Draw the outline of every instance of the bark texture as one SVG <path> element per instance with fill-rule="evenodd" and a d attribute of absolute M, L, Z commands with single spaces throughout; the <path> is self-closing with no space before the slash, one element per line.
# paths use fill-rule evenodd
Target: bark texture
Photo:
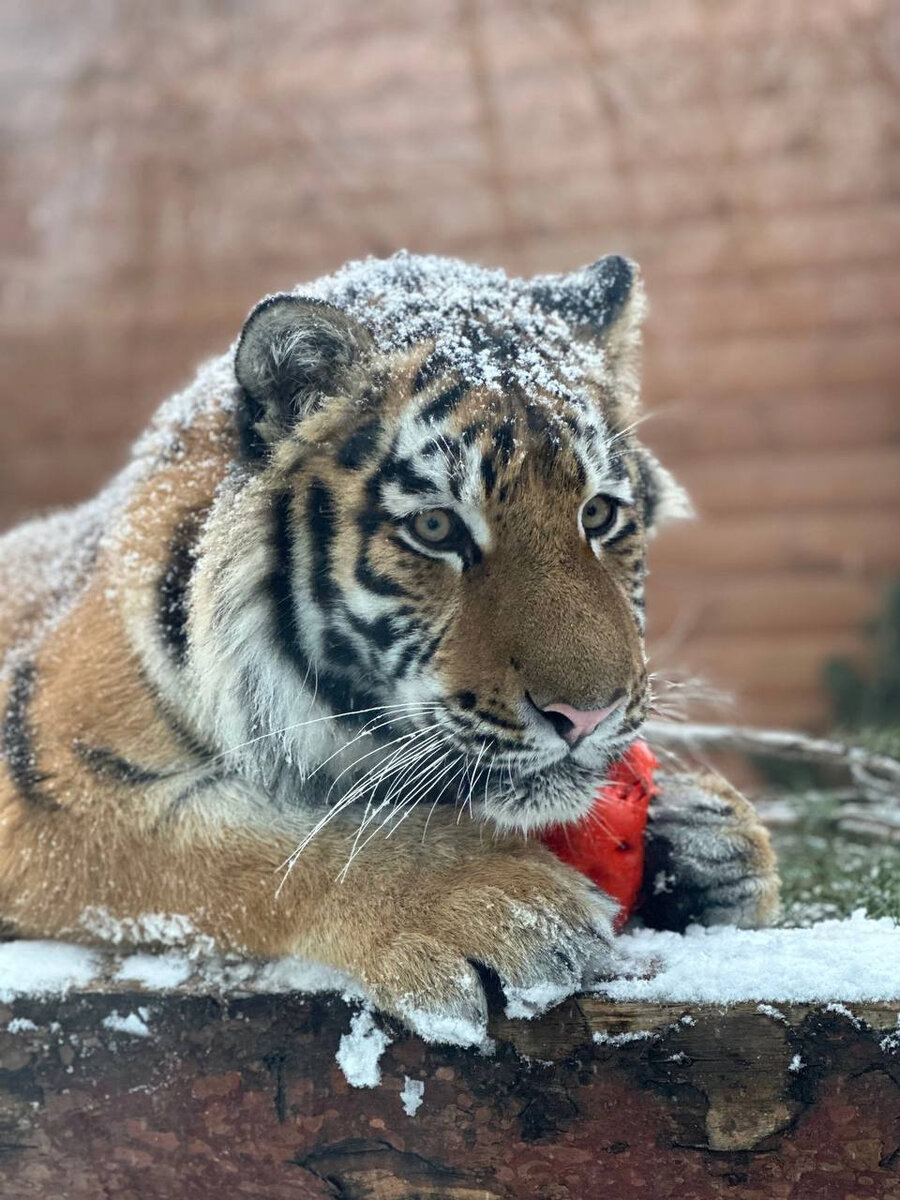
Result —
<path fill-rule="evenodd" d="M 737 1005 L 730 1008 L 608 1004 L 592 998 L 573 999 L 536 1022 L 496 1019 L 493 1056 L 427 1044 L 397 1028 L 381 1061 L 382 1081 L 375 1089 L 351 1088 L 334 1059 L 341 1037 L 349 1028 L 351 1009 L 335 996 L 257 995 L 227 999 L 195 994 L 159 996 L 108 990 L 54 1000 L 23 998 L 0 1008 L 0 1195 L 5 1200 L 245 1197 L 291 1200 L 585 1200 L 595 1197 L 695 1200 L 717 1197 L 766 1200 L 893 1200 L 900 1196 L 900 1038 L 897 1006 L 830 1007 Z M 408 1117 L 400 1098 L 407 1077 L 424 1082 L 423 1104 Z M 150 1035 L 140 1037 L 114 1028 L 138 1009 Z"/>

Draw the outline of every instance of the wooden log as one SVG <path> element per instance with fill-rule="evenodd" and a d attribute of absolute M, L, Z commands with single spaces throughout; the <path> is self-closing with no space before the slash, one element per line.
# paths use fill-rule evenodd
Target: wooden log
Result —
<path fill-rule="evenodd" d="M 55 999 L 21 997 L 0 1008 L 0 1194 L 4 1200 L 130 1198 L 273 1197 L 294 1200 L 587 1200 L 594 1197 L 701 1200 L 711 1197 L 895 1200 L 900 1186 L 900 1005 L 815 1006 L 610 1004 L 594 997 L 575 998 L 531 1023 L 495 1017 L 491 1055 L 426 1043 L 389 1022 L 382 1023 L 393 1039 L 381 1058 L 381 1083 L 370 1089 L 350 1087 L 334 1058 L 353 1008 L 334 995 L 223 995 L 188 987 L 161 996 L 108 984 Z M 409 1079 L 424 1084 L 419 1110 L 409 1116 L 401 1099 Z"/>

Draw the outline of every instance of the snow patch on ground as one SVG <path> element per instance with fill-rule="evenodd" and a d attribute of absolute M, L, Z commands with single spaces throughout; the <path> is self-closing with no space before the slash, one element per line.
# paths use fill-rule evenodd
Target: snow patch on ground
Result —
<path fill-rule="evenodd" d="M 0 944 L 0 1002 L 8 1002 L 18 995 L 63 995 L 75 988 L 86 986 L 99 973 L 100 961 L 96 954 L 84 947 L 51 941 L 13 941 Z"/>
<path fill-rule="evenodd" d="M 596 992 L 615 1000 L 673 1002 L 722 1003 L 759 1000 L 803 1003 L 826 1002 L 836 1011 L 848 1012 L 838 1002 L 890 1001 L 900 999 L 900 926 L 889 917 L 870 919 L 861 909 L 845 920 L 828 920 L 804 929 L 739 930 L 731 927 L 689 928 L 685 934 L 638 929 L 620 940 L 620 948 L 636 960 L 654 959 L 656 971 L 650 978 L 625 978 L 603 983 Z"/>
<path fill-rule="evenodd" d="M 400 1094 L 400 1098 L 406 1115 L 413 1118 L 423 1102 L 425 1084 L 423 1080 L 415 1080 L 405 1075 L 403 1088 Z"/>
<path fill-rule="evenodd" d="M 336 1055 L 336 1060 L 348 1082 L 354 1087 L 375 1088 L 381 1081 L 380 1057 L 392 1040 L 386 1033 L 375 1025 L 372 1009 L 364 1008 L 352 1017 L 350 1031 L 342 1036 Z"/>

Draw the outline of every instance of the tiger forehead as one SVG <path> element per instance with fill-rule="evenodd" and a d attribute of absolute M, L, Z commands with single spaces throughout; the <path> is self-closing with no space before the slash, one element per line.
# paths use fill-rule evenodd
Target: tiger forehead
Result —
<path fill-rule="evenodd" d="M 435 460 L 451 471 L 464 474 L 481 473 L 485 492 L 490 497 L 494 482 L 502 476 L 506 481 L 530 475 L 548 480 L 551 475 L 559 482 L 583 487 L 589 477 L 622 477 L 627 473 L 620 460 L 625 446 L 610 434 L 610 428 L 603 416 L 601 392 L 561 390 L 552 394 L 536 386 L 526 390 L 510 380 L 505 388 L 490 388 L 479 383 L 470 385 L 457 374 L 436 372 L 428 355 L 406 376 L 407 396 L 395 444 L 396 452 L 410 458 Z"/>

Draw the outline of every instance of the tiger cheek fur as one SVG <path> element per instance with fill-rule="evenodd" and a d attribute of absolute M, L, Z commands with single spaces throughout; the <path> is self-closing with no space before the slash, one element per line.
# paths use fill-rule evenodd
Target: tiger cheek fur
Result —
<path fill-rule="evenodd" d="M 400 255 L 350 266 L 295 293 L 266 298 L 250 315 L 234 351 L 204 367 L 193 385 L 162 407 L 119 478 L 84 508 L 24 526 L 0 540 L 0 695 L 4 728 L 0 781 L 0 922 L 18 934 L 146 944 L 161 936 L 160 913 L 179 916 L 164 926 L 250 954 L 304 953 L 358 976 L 377 1002 L 430 1035 L 477 1041 L 484 1034 L 485 1000 L 472 960 L 491 966 L 520 1010 L 568 993 L 615 964 L 611 901 L 521 831 L 580 816 L 606 763 L 635 737 L 648 703 L 642 636 L 645 541 L 654 524 L 687 510 L 682 492 L 635 436 L 638 330 L 644 302 L 636 267 L 615 255 L 573 274 L 518 280 L 449 260 Z M 771 908 L 774 868 L 767 853 L 747 850 L 759 888 L 705 886 L 720 920 L 727 896 L 740 895 L 742 922 L 753 922 L 756 894 Z M 758 844 L 747 808 L 733 805 L 743 847 Z M 690 837 L 679 832 L 664 843 L 687 856 Z"/>

